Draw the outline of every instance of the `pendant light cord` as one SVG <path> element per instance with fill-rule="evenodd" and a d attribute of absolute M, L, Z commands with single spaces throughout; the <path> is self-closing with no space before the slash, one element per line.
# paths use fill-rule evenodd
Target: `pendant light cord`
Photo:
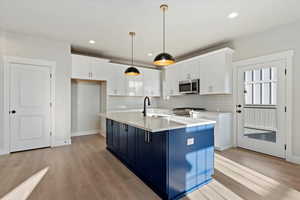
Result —
<path fill-rule="evenodd" d="M 165 8 L 163 8 L 163 53 L 165 53 Z"/>
<path fill-rule="evenodd" d="M 131 37 L 132 35 L 132 59 L 131 60 L 132 62 L 131 63 L 133 68 L 133 62 L 134 48 L 134 40 L 133 42 L 134 38 L 134 36 L 132 33 Z"/>

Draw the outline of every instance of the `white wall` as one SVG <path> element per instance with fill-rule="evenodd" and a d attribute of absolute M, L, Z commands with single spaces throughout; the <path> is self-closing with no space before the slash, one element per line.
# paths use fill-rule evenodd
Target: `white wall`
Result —
<path fill-rule="evenodd" d="M 100 82 L 88 81 L 73 80 L 71 86 L 71 114 L 71 118 L 72 124 L 71 128 L 72 136 L 83 135 L 90 133 L 97 133 L 100 128 L 100 119 L 98 115 L 97 115 L 100 111 L 100 107 L 101 103 L 100 101 L 101 87 Z"/>
<path fill-rule="evenodd" d="M 275 52 L 280 52 L 288 50 L 295 50 L 293 72 L 293 121 L 293 128 L 292 126 L 293 134 L 293 142 L 292 147 L 294 155 L 298 157 L 300 163 L 300 123 L 297 122 L 300 117 L 300 106 L 298 102 L 300 102 L 300 78 L 299 80 L 300 72 L 300 21 L 295 23 L 278 27 L 264 32 L 255 34 L 237 39 L 233 41 L 233 48 L 235 49 L 234 60 L 235 61 L 241 60 L 254 57 L 271 54 Z"/>
<path fill-rule="evenodd" d="M 55 124 L 56 128 L 55 136 L 55 145 L 61 145 L 70 143 L 70 126 L 71 122 L 70 111 L 70 93 L 71 89 L 70 85 L 71 69 L 71 58 L 70 45 L 66 43 L 43 38 L 22 34 L 17 33 L 7 32 L 0 31 L 0 46 L 2 46 L 2 54 L 8 56 L 22 57 L 36 59 L 47 60 L 56 62 L 56 75 L 55 73 L 56 81 L 56 103 L 56 111 L 55 109 L 56 116 L 56 120 Z M 0 75 L 1 79 L 0 84 L 1 87 L 0 92 L 0 118 L 1 123 L 3 120 L 3 92 L 2 88 L 3 84 L 3 66 L 0 62 Z M 3 124 L 1 124 L 0 141 L 3 141 Z M 0 144 L 0 150 L 4 146 Z M 1 49 L 0 52 L 1 55 Z"/>
<path fill-rule="evenodd" d="M 3 117 L 4 107 L 4 84 L 3 82 L 4 78 L 4 74 L 3 70 L 4 70 L 3 64 L 3 60 L 2 57 L 4 53 L 4 41 L 3 32 L 0 31 L 0 155 L 4 153 L 5 152 L 3 148 L 4 146 L 4 137 L 3 133 L 4 121 Z"/>

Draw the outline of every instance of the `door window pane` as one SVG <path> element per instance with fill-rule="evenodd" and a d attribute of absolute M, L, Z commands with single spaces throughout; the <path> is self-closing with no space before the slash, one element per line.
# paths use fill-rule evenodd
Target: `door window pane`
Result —
<path fill-rule="evenodd" d="M 273 68 L 275 67 L 271 68 L 271 80 L 273 81 L 277 81 L 277 68 Z"/>
<path fill-rule="evenodd" d="M 246 71 L 245 74 L 245 82 L 249 82 L 253 81 L 253 80 L 252 76 L 253 72 L 252 70 L 248 70 L 250 71 Z"/>
<path fill-rule="evenodd" d="M 277 126 L 276 109 L 271 107 L 262 108 L 250 107 L 244 109 L 244 136 L 253 139 L 266 141 L 276 143 L 277 137 Z"/>
<path fill-rule="evenodd" d="M 253 80 L 254 81 L 260 81 L 261 79 L 261 69 L 257 69 L 253 71 L 253 77 L 254 75 Z"/>
<path fill-rule="evenodd" d="M 253 104 L 253 99 L 252 101 L 253 93 L 253 84 L 245 84 L 245 104 Z"/>
<path fill-rule="evenodd" d="M 253 90 L 253 104 L 261 104 L 261 84 L 259 83 L 257 83 L 253 85 L 254 89 Z"/>
<path fill-rule="evenodd" d="M 245 71 L 244 73 L 245 95 L 245 104 L 248 105 L 254 104 L 257 105 L 276 105 L 277 101 L 277 68 L 273 67 L 268 67 L 270 68 L 263 68 Z"/>
<path fill-rule="evenodd" d="M 271 83 L 263 83 L 262 86 L 262 104 L 266 105 L 270 105 L 271 103 Z"/>
<path fill-rule="evenodd" d="M 271 68 L 263 68 L 262 71 L 262 79 L 263 81 L 267 81 L 271 80 Z"/>
<path fill-rule="evenodd" d="M 277 83 L 275 82 L 273 83 L 271 83 L 271 103 L 272 105 L 276 105 L 277 103 Z"/>

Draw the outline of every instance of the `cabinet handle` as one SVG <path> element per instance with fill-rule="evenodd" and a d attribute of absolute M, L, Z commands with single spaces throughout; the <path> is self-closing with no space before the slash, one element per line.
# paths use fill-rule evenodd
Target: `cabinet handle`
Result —
<path fill-rule="evenodd" d="M 147 141 L 148 136 L 147 138 L 147 131 L 145 131 L 144 136 L 145 138 L 144 139 L 145 143 L 149 143 Z"/>
<path fill-rule="evenodd" d="M 148 131 L 148 144 L 150 144 L 151 143 L 150 138 L 150 133 Z"/>
<path fill-rule="evenodd" d="M 91 79 L 93 77 L 93 73 L 91 71 Z"/>

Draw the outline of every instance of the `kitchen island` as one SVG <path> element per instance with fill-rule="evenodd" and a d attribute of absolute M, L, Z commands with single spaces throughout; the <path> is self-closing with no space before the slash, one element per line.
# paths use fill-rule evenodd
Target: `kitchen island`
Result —
<path fill-rule="evenodd" d="M 138 112 L 116 112 L 101 114 L 101 116 L 106 118 L 106 131 L 107 149 L 111 152 L 163 199 L 171 200 L 180 198 L 184 196 L 188 193 L 206 184 L 212 179 L 211 177 L 214 171 L 214 121 L 188 118 L 173 116 L 157 116 L 153 115 L 144 117 L 142 113 Z"/>

